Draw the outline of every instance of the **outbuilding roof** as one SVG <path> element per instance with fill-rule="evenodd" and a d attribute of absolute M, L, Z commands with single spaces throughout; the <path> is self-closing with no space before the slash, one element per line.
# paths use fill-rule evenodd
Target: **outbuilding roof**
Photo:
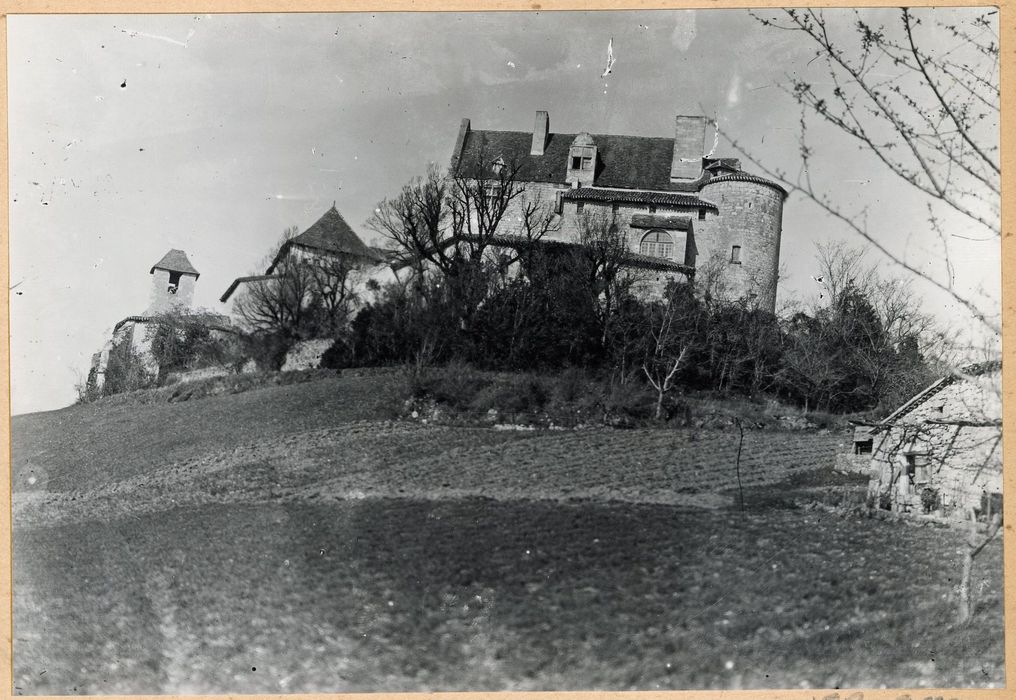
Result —
<path fill-rule="evenodd" d="M 220 296 L 219 302 L 226 303 L 231 296 L 241 284 L 258 281 L 273 279 L 274 275 L 254 275 L 236 278 L 233 281 L 221 297 Z"/>
<path fill-rule="evenodd" d="M 156 263 L 151 267 L 150 274 L 153 274 L 156 269 L 160 269 L 185 274 L 192 275 L 196 278 L 199 277 L 199 273 L 191 264 L 183 250 L 175 249 L 171 249 Z"/>
<path fill-rule="evenodd" d="M 333 205 L 327 212 L 306 230 L 283 244 L 266 272 L 270 274 L 278 263 L 288 252 L 291 247 L 296 246 L 327 253 L 347 255 L 373 261 L 377 260 L 376 253 L 363 243 Z"/>
<path fill-rule="evenodd" d="M 1000 359 L 996 359 L 967 365 L 956 369 L 946 376 L 937 380 L 902 405 L 885 418 L 874 425 L 871 433 L 876 433 L 891 427 L 902 417 L 908 414 L 950 385 L 958 381 L 1000 371 L 1002 364 Z"/>

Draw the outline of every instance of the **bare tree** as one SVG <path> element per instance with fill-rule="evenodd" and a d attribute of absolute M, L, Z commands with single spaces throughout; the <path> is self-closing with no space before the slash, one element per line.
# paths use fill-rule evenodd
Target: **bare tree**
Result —
<path fill-rule="evenodd" d="M 700 340 L 701 324 L 704 320 L 690 286 L 673 284 L 665 292 L 663 300 L 654 303 L 650 312 L 642 370 L 650 384 L 658 394 L 654 414 L 656 419 L 663 418 L 663 405 L 665 397 L 676 385 L 679 373 L 688 363 L 692 351 Z"/>
<path fill-rule="evenodd" d="M 399 258 L 409 264 L 421 274 L 427 262 L 444 272 L 452 270 L 453 255 L 449 248 L 452 243 L 448 229 L 451 214 L 448 198 L 448 183 L 446 178 L 436 166 L 431 163 L 425 176 L 415 178 L 403 186 L 399 194 L 392 198 L 386 198 L 378 204 L 366 225 L 390 241 L 398 251 Z"/>
<path fill-rule="evenodd" d="M 356 291 L 358 265 L 347 257 L 339 255 L 304 253 L 290 249 L 283 255 L 272 256 L 267 267 L 272 271 L 248 282 L 234 303 L 234 310 L 243 320 L 249 331 L 280 336 L 293 341 L 314 337 L 337 337 L 345 328 L 358 298 Z M 280 251 L 299 231 L 295 226 L 285 231 L 279 246 Z"/>
<path fill-rule="evenodd" d="M 815 47 L 815 57 L 823 63 L 829 81 L 812 82 L 790 75 L 785 89 L 802 108 L 800 143 L 801 169 L 797 175 L 766 167 L 734 139 L 730 142 L 768 176 L 773 177 L 858 235 L 902 268 L 943 290 L 989 330 L 1000 333 L 1000 322 L 976 301 L 955 288 L 947 255 L 945 261 L 947 274 L 944 280 L 886 248 L 863 208 L 855 211 L 812 184 L 810 172 L 814 151 L 807 139 L 809 121 L 816 119 L 852 139 L 881 162 L 886 171 L 927 197 L 928 235 L 937 237 L 945 248 L 948 212 L 982 230 L 981 241 L 999 237 L 1000 169 L 998 148 L 999 88 L 997 9 L 986 7 L 968 11 L 958 20 L 906 8 L 900 10 L 895 24 L 873 25 L 856 12 L 849 34 L 841 34 L 821 9 L 791 9 L 778 16 L 753 13 L 765 27 L 798 33 Z"/>
<path fill-rule="evenodd" d="M 628 236 L 618 224 L 615 216 L 602 212 L 584 212 L 578 219 L 578 240 L 588 261 L 589 284 L 601 333 L 601 343 L 605 344 L 611 332 L 610 324 L 615 318 L 616 305 L 619 299 L 636 285 L 640 278 L 639 272 L 631 265 Z"/>
<path fill-rule="evenodd" d="M 294 340 L 309 337 L 309 327 L 314 316 L 311 301 L 316 282 L 310 267 L 294 257 L 287 256 L 276 265 L 273 275 L 250 281 L 238 296 L 233 308 L 251 331 L 276 334 Z"/>

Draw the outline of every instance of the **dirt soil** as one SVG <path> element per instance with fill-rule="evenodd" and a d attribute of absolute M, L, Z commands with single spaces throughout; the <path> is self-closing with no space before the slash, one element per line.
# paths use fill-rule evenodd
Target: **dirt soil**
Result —
<path fill-rule="evenodd" d="M 736 433 L 683 430 L 504 431 L 389 420 L 393 380 L 389 377 L 343 377 L 174 404 L 82 407 L 14 419 L 15 693 L 253 693 L 355 691 L 960 686 L 1002 685 L 1001 543 L 993 543 L 978 559 L 975 581 L 979 606 L 971 626 L 953 627 L 961 536 L 953 529 L 888 522 L 798 507 L 818 490 L 860 493 L 864 485 L 831 474 L 833 436 L 815 433 L 747 434 L 741 463 L 746 511 L 736 508 Z"/>

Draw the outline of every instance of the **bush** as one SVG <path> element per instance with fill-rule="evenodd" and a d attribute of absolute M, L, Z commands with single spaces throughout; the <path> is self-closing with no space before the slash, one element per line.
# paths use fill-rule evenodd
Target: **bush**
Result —
<path fill-rule="evenodd" d="M 148 388 L 155 385 L 156 377 L 148 370 L 141 355 L 134 349 L 132 337 L 114 348 L 110 353 L 105 373 L 105 379 L 102 389 L 102 395 L 106 396 Z"/>
<path fill-rule="evenodd" d="M 618 383 L 612 383 L 608 389 L 604 399 L 603 405 L 605 413 L 615 421 L 619 419 L 623 422 L 648 419 L 654 415 L 656 398 L 653 394 L 645 385 L 629 382 L 624 384 Z"/>
<path fill-rule="evenodd" d="M 271 372 L 280 370 L 284 363 L 287 354 L 295 343 L 295 338 L 276 333 L 270 333 L 254 332 L 243 337 L 242 342 L 245 356 L 254 360 L 258 370 L 262 372 Z"/>
<path fill-rule="evenodd" d="M 535 413 L 543 410 L 549 401 L 550 395 L 546 387 L 538 378 L 524 375 L 510 378 L 506 381 L 494 383 L 480 391 L 473 400 L 472 405 L 473 410 L 480 412 L 493 408 L 499 411 L 511 413 Z"/>
<path fill-rule="evenodd" d="M 413 374 L 410 379 L 410 393 L 413 398 L 430 399 L 456 409 L 463 409 L 470 406 L 479 392 L 491 384 L 491 379 L 465 365 L 454 364 L 442 369 L 427 369 Z"/>

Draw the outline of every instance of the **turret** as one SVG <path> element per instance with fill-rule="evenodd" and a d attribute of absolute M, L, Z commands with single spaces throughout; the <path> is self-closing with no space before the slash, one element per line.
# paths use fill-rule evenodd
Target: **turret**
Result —
<path fill-rule="evenodd" d="M 153 276 L 150 303 L 147 315 L 154 315 L 175 309 L 186 310 L 191 307 L 195 283 L 199 275 L 188 259 L 184 251 L 171 248 L 149 271 Z"/>

